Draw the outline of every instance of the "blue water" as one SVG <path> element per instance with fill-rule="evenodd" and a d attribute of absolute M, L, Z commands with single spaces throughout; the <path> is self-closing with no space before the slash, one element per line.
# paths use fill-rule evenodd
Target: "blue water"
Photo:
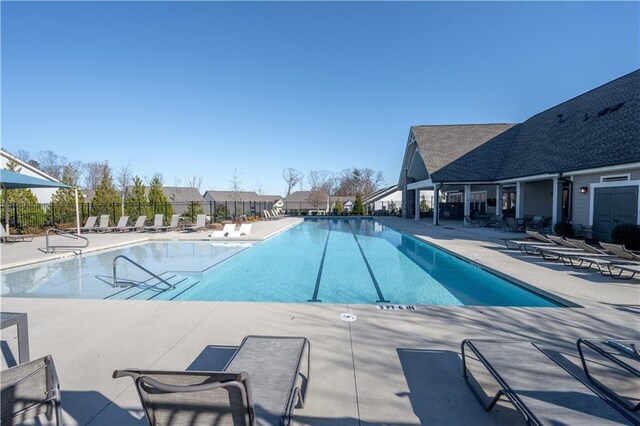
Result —
<path fill-rule="evenodd" d="M 308 220 L 266 241 L 252 246 L 215 244 L 204 242 L 154 242 L 109 252 L 4 273 L 2 277 L 2 295 L 6 296 L 218 301 L 291 302 L 296 303 L 387 303 L 408 305 L 471 305 L 551 307 L 560 305 L 414 238 L 390 229 L 371 219 L 329 220 Z M 118 277 L 136 278 L 138 286 L 114 289 L 110 284 L 113 258 L 119 254 L 129 255 L 176 287 L 172 289 L 125 263 L 118 265 Z M 32 280 L 34 275 L 43 276 L 40 285 Z M 84 284 L 74 284 L 78 279 Z"/>

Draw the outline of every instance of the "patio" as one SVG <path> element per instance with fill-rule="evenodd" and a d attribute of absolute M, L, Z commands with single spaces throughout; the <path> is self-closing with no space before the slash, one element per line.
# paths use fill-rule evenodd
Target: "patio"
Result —
<path fill-rule="evenodd" d="M 383 311 L 372 305 L 247 303 L 17 299 L 3 298 L 2 311 L 28 312 L 32 359 L 52 353 L 61 383 L 65 424 L 114 425 L 145 424 L 138 398 L 130 380 L 110 378 L 114 369 L 130 367 L 185 370 L 219 369 L 246 334 L 303 335 L 312 340 L 312 370 L 307 406 L 294 412 L 296 424 L 326 425 L 391 424 L 485 425 L 523 423 L 509 404 L 501 403 L 490 414 L 483 411 L 461 377 L 460 342 L 466 338 L 525 339 L 535 341 L 556 360 L 581 377 L 575 343 L 577 337 L 639 338 L 640 287 L 637 279 L 625 282 L 605 279 L 595 271 L 575 271 L 564 266 L 505 249 L 501 239 L 514 235 L 487 228 L 463 228 L 461 222 L 438 225 L 384 216 L 379 221 L 419 237 L 529 285 L 571 301 L 580 308 L 429 307 L 421 311 Z M 38 237 L 33 242 L 3 245 L 2 266 L 47 258 L 35 249 L 43 244 Z M 204 233 L 178 235 L 177 234 L 91 235 L 94 250 L 146 238 L 204 238 Z M 290 219 L 256 223 L 250 239 L 261 239 L 300 220 Z M 3 368 L 17 356 L 16 330 L 8 329 L 2 331 Z M 342 312 L 356 313 L 359 319 L 349 324 L 338 319 Z"/>

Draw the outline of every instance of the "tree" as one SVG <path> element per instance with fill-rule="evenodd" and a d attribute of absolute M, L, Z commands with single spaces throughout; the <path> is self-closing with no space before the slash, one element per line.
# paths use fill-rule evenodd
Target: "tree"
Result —
<path fill-rule="evenodd" d="M 421 195 L 421 200 L 419 205 L 420 211 L 421 212 L 428 212 L 430 209 L 427 203 L 426 198 L 424 195 Z"/>
<path fill-rule="evenodd" d="M 388 208 L 387 206 L 390 215 L 395 215 L 397 212 L 397 207 L 396 203 L 392 200 L 390 202 L 389 200 Z"/>
<path fill-rule="evenodd" d="M 44 211 L 39 203 L 37 198 L 30 189 L 13 189 L 7 190 L 7 202 L 10 206 L 14 204 L 14 208 L 8 211 L 17 211 L 22 222 L 18 223 L 18 217 L 14 217 L 12 221 L 8 221 L 16 226 L 40 226 L 44 224 Z M 10 159 L 6 165 L 7 169 L 14 172 L 19 173 L 21 169 L 16 161 Z M 0 193 L 0 199 L 4 202 L 4 189 Z"/>
<path fill-rule="evenodd" d="M 149 185 L 148 197 L 150 209 L 150 215 L 159 214 L 163 214 L 167 217 L 173 215 L 173 207 L 168 200 L 162 189 L 162 176 L 156 172 Z"/>
<path fill-rule="evenodd" d="M 301 183 L 303 178 L 303 174 L 298 170 L 290 167 L 282 170 L 282 176 L 284 180 L 287 185 L 286 197 L 288 197 L 297 184 Z"/>
<path fill-rule="evenodd" d="M 336 215 L 342 215 L 343 211 L 343 206 L 341 201 L 339 200 L 341 199 L 337 199 L 334 207 L 333 212 Z"/>
<path fill-rule="evenodd" d="M 241 194 L 242 189 L 241 182 L 240 178 L 242 174 L 236 169 L 234 169 L 233 175 L 230 181 L 230 189 L 232 192 L 232 196 L 234 204 L 234 216 L 236 215 L 237 207 L 236 203 L 243 200 Z"/>
<path fill-rule="evenodd" d="M 325 189 L 327 186 L 326 182 L 330 173 L 323 170 L 311 170 L 307 177 L 310 187 L 310 191 L 308 201 L 313 204 L 315 209 L 319 210 L 321 205 L 326 205 L 327 201 L 328 193 Z M 327 210 L 325 206 L 323 210 Z"/>
<path fill-rule="evenodd" d="M 149 216 L 149 208 L 148 199 L 146 195 L 144 183 L 140 177 L 136 176 L 133 179 L 133 185 L 129 192 L 125 201 L 125 214 L 131 217 L 142 215 Z"/>
<path fill-rule="evenodd" d="M 100 183 L 103 175 L 104 163 L 100 162 L 91 162 L 84 165 L 85 177 L 85 187 L 92 190 L 96 189 Z"/>
<path fill-rule="evenodd" d="M 38 152 L 37 161 L 39 165 L 39 169 L 50 176 L 54 177 L 56 179 L 61 179 L 62 173 L 64 166 L 67 162 L 67 160 L 65 157 L 61 156 L 50 150 Z"/>
<path fill-rule="evenodd" d="M 357 168 L 343 170 L 337 178 L 338 182 L 337 183 L 336 195 L 352 195 L 359 192 L 365 197 L 366 197 L 376 191 L 384 182 L 384 178 L 382 172 L 376 172 L 369 168 L 358 169 Z"/>
<path fill-rule="evenodd" d="M 355 199 L 352 211 L 352 214 L 357 215 L 364 215 L 365 213 L 365 208 L 363 203 L 361 194 L 357 192 Z"/>
<path fill-rule="evenodd" d="M 94 196 L 92 200 L 92 211 L 94 215 L 107 214 L 115 214 L 114 208 L 120 201 L 120 197 L 114 185 L 112 173 L 111 169 L 107 162 L 101 164 L 100 178 L 99 183 L 95 189 Z M 115 220 L 115 217 L 111 218 Z"/>
<path fill-rule="evenodd" d="M 75 161 L 75 163 L 69 162 L 63 167 L 61 179 L 62 183 L 72 187 L 73 188 L 59 188 L 53 195 L 51 200 L 50 209 L 51 222 L 55 224 L 58 223 L 74 223 L 76 219 L 75 198 L 75 192 L 79 182 L 81 171 L 81 165 Z M 84 204 L 84 195 L 78 190 L 78 204 Z"/>
<path fill-rule="evenodd" d="M 187 187 L 194 188 L 198 190 L 198 192 L 201 192 L 202 182 L 203 184 L 203 179 L 202 175 L 195 175 L 191 176 L 185 176 L 185 184 Z"/>
<path fill-rule="evenodd" d="M 131 182 L 132 176 L 132 171 L 129 162 L 118 169 L 116 176 L 116 181 L 117 189 L 120 195 L 121 205 L 121 215 L 125 215 L 125 198 Z"/>

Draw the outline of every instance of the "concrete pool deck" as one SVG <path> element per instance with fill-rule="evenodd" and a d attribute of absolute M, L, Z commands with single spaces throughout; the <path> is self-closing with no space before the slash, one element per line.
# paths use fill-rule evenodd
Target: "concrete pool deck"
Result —
<path fill-rule="evenodd" d="M 119 368 L 212 370 L 221 368 L 236 345 L 248 334 L 303 335 L 312 341 L 311 379 L 306 409 L 294 411 L 296 424 L 325 425 L 488 425 L 524 423 L 508 403 L 502 403 L 492 412 L 484 413 L 461 377 L 460 342 L 466 338 L 524 339 L 538 342 L 553 358 L 581 377 L 575 346 L 577 337 L 623 338 L 640 339 L 640 280 L 620 281 L 603 278 L 595 271 L 576 271 L 563 265 L 505 250 L 501 239 L 512 235 L 487 229 L 467 229 L 456 223 L 435 227 L 426 223 L 384 216 L 381 222 L 419 237 L 542 290 L 576 303 L 580 308 L 429 307 L 421 311 L 381 311 L 374 305 L 131 301 L 2 298 L 2 311 L 28 312 L 31 359 L 52 353 L 61 382 L 65 424 L 115 425 L 146 424 L 131 379 L 111 379 L 112 371 Z M 2 265 L 45 259 L 34 253 L 43 242 L 2 244 Z M 103 248 L 144 238 L 206 238 L 202 235 L 95 235 L 91 246 Z M 257 240 L 293 224 L 298 219 L 288 218 L 255 224 L 251 237 Z M 15 328 L 2 330 L 3 368 L 17 356 Z M 359 319 L 350 323 L 340 321 L 339 314 L 345 312 L 356 313 Z"/>

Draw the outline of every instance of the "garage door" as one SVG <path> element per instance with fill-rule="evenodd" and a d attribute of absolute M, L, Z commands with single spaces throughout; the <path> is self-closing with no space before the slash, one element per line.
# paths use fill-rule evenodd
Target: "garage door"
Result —
<path fill-rule="evenodd" d="M 611 241 L 611 231 L 617 225 L 623 223 L 637 224 L 638 204 L 638 186 L 621 186 L 617 187 L 595 188 L 594 195 L 594 215 L 593 219 L 594 231 L 594 238 L 600 240 L 607 241 Z"/>

